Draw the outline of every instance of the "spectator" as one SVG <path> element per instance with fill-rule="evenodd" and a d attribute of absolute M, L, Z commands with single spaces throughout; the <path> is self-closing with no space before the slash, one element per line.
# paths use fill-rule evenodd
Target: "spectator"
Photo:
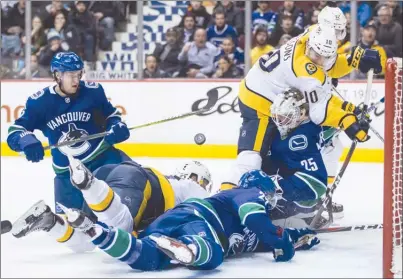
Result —
<path fill-rule="evenodd" d="M 258 26 L 265 25 L 269 33 L 271 33 L 274 29 L 276 25 L 277 20 L 277 16 L 275 12 L 273 12 L 270 8 L 270 1 L 258 1 L 258 9 L 253 12 L 252 15 L 252 25 L 255 30 Z"/>
<path fill-rule="evenodd" d="M 19 55 L 22 49 L 21 46 L 21 42 L 20 35 L 24 32 L 25 24 L 25 0 L 19 0 L 13 7 L 8 10 L 5 17 L 2 17 L 2 28 L 5 33 L 2 33 L 2 56 L 15 55 Z"/>
<path fill-rule="evenodd" d="M 377 25 L 377 29 L 376 38 L 380 46 L 382 46 L 385 50 L 388 58 L 395 57 L 402 57 L 402 26 L 398 23 L 392 21 L 392 9 L 386 5 L 379 8 L 378 13 L 378 17 L 379 21 Z"/>
<path fill-rule="evenodd" d="M 402 16 L 403 18 L 402 12 L 401 1 L 400 3 L 396 0 L 389 0 L 388 2 L 387 0 L 387 5 L 392 9 L 393 13 L 393 21 L 398 22 L 401 26 L 402 24 Z"/>
<path fill-rule="evenodd" d="M 292 16 L 286 14 L 282 16 L 280 25 L 276 27 L 269 41 L 270 44 L 274 46 L 278 45 L 280 39 L 283 35 L 284 34 L 288 34 L 294 37 L 302 33 L 304 31 L 303 30 L 293 25 Z"/>
<path fill-rule="evenodd" d="M 372 10 L 371 6 L 366 2 L 368 1 L 360 1 L 358 5 L 357 18 L 361 27 L 364 27 L 371 18 L 372 14 Z M 342 1 L 344 2 L 339 5 L 339 7 L 343 12 L 344 13 L 351 12 L 351 6 L 349 1 Z"/>
<path fill-rule="evenodd" d="M 47 45 L 41 52 L 39 58 L 39 64 L 45 67 L 49 67 L 50 65 L 51 60 L 53 56 L 60 52 L 67 51 L 67 50 L 62 47 L 61 40 L 60 36 L 58 32 L 52 31 L 53 32 L 48 32 L 47 37 L 48 44 Z"/>
<path fill-rule="evenodd" d="M 31 73 L 32 78 L 45 78 L 50 76 L 49 73 L 49 69 L 46 69 L 38 64 L 38 56 L 34 54 L 32 54 L 30 59 Z M 21 79 L 25 79 L 26 71 L 25 64 L 22 68 L 22 70 L 17 73 L 14 77 L 14 78 Z"/>
<path fill-rule="evenodd" d="M 318 16 L 320 12 L 318 9 L 314 9 L 309 15 L 309 19 L 308 17 L 307 20 L 306 20 L 308 24 L 306 25 L 304 29 L 309 28 L 309 27 L 318 23 Z"/>
<path fill-rule="evenodd" d="M 225 15 L 226 23 L 227 24 L 234 27 L 236 30 L 238 34 L 244 34 L 244 14 L 242 10 L 234 5 L 234 1 L 228 0 L 224 0 L 222 1 L 217 1 L 217 3 L 213 10 L 214 15 L 217 11 L 224 11 Z"/>
<path fill-rule="evenodd" d="M 211 19 L 211 15 L 207 12 L 206 8 L 202 5 L 201 1 L 190 1 L 190 5 L 188 8 L 188 13 L 189 13 L 193 14 L 196 20 L 196 27 L 199 28 L 207 28 L 208 25 Z M 184 27 L 184 17 L 183 17 L 179 25 L 179 27 Z"/>
<path fill-rule="evenodd" d="M 196 27 L 196 20 L 193 14 L 191 13 L 187 13 L 183 18 L 183 43 L 185 43 L 193 41 L 193 38 Z"/>
<path fill-rule="evenodd" d="M 241 48 L 236 47 L 231 37 L 229 37 L 224 39 L 220 47 L 221 51 L 220 51 L 219 55 L 217 55 L 215 59 L 216 63 L 223 55 L 228 56 L 231 60 L 233 64 L 242 68 L 243 68 L 244 64 L 244 53 Z"/>
<path fill-rule="evenodd" d="M 95 1 L 91 3 L 90 9 L 93 13 L 98 22 L 100 29 L 100 35 L 99 46 L 101 50 L 107 51 L 112 49 L 112 43 L 115 39 L 115 25 L 118 21 L 121 15 L 120 9 L 123 4 L 118 1 Z"/>
<path fill-rule="evenodd" d="M 79 33 L 74 24 L 68 25 L 66 19 L 66 18 L 63 12 L 59 11 L 58 11 L 55 16 L 54 28 L 49 29 L 49 32 L 55 31 L 58 32 L 61 38 L 62 42 L 63 48 L 69 51 L 78 52 L 79 52 L 80 48 L 80 47 L 83 43 Z"/>
<path fill-rule="evenodd" d="M 33 17 L 32 21 L 31 42 L 31 50 L 32 54 L 37 54 L 46 44 L 46 35 L 44 31 L 44 29 L 41 18 L 37 15 Z M 25 45 L 26 41 L 26 37 L 24 35 L 22 38 L 22 41 Z"/>
<path fill-rule="evenodd" d="M 186 63 L 181 73 L 181 76 L 185 76 L 193 78 L 205 78 L 209 76 L 213 73 L 214 67 L 214 59 L 218 52 L 218 49 L 214 45 L 207 41 L 207 37 L 205 29 L 197 29 L 195 33 L 194 40 L 193 42 L 188 42 L 183 48 L 181 52 L 178 57 L 179 61 Z"/>
<path fill-rule="evenodd" d="M 80 36 L 83 43 L 83 52 L 84 60 L 88 62 L 87 64 L 91 68 L 93 67 L 93 63 L 95 60 L 95 53 L 96 31 L 96 21 L 93 15 L 88 11 L 86 6 L 85 1 L 76 1 L 75 6 L 69 15 L 69 21 L 68 19 L 69 24 L 74 24 L 78 31 Z"/>
<path fill-rule="evenodd" d="M 213 75 L 212 77 L 215 78 L 238 78 L 242 76 L 241 71 L 234 65 L 232 59 L 225 55 L 218 60 L 218 67 L 216 71 Z"/>
<path fill-rule="evenodd" d="M 290 40 L 292 39 L 291 35 L 287 34 L 283 34 L 280 39 L 279 42 L 279 43 L 276 47 L 276 49 L 278 49 L 285 44 Z"/>
<path fill-rule="evenodd" d="M 299 29 L 303 29 L 304 27 L 304 11 L 301 9 L 296 7 L 295 5 L 295 1 L 292 1 L 288 0 L 283 2 L 285 3 L 279 8 L 278 13 L 280 16 L 280 21 L 281 19 L 281 15 L 285 14 L 290 15 L 291 15 L 295 26 L 299 28 Z"/>
<path fill-rule="evenodd" d="M 252 65 L 256 63 L 257 61 L 262 55 L 267 53 L 273 50 L 274 48 L 273 46 L 268 44 L 268 35 L 267 30 L 265 25 L 263 25 L 258 27 L 254 34 L 254 38 L 256 46 L 251 50 L 251 61 Z"/>
<path fill-rule="evenodd" d="M 376 50 L 379 52 L 381 60 L 382 68 L 382 76 L 385 72 L 385 71 L 387 56 L 384 48 L 380 46 L 376 40 L 377 28 L 371 21 L 362 31 L 362 36 L 360 41 L 358 45 L 365 49 L 371 49 Z M 366 79 L 366 75 L 362 75 L 365 77 Z"/>
<path fill-rule="evenodd" d="M 157 58 L 153 55 L 147 55 L 145 60 L 145 64 L 146 66 L 143 72 L 144 79 L 145 78 L 167 78 L 170 76 L 169 75 L 158 67 Z"/>
<path fill-rule="evenodd" d="M 161 44 L 157 44 L 152 56 L 156 57 L 158 63 L 161 70 L 162 70 L 172 77 L 177 76 L 181 68 L 178 58 L 178 56 L 181 51 L 182 47 L 182 43 L 178 39 L 178 35 L 177 31 L 173 28 L 169 28 L 166 33 L 166 44 L 162 45 Z"/>
<path fill-rule="evenodd" d="M 54 28 L 55 17 L 57 13 L 62 12 L 66 19 L 68 17 L 69 11 L 63 4 L 61 0 L 52 0 L 51 4 L 45 6 L 45 11 L 43 16 L 41 17 L 44 18 L 43 24 L 44 22 L 44 29 Z"/>
<path fill-rule="evenodd" d="M 237 35 L 236 31 L 233 26 L 226 24 L 225 12 L 221 11 L 217 11 L 214 15 L 215 25 L 211 25 L 207 30 L 207 40 L 217 46 L 219 46 L 226 37 L 230 37 L 232 38 L 234 43 L 237 44 Z"/>

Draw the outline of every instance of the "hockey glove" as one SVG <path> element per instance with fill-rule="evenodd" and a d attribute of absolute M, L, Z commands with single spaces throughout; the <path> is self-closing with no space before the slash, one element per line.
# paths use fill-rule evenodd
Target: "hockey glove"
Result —
<path fill-rule="evenodd" d="M 348 137 L 352 140 L 356 139 L 360 142 L 365 142 L 369 140 L 370 136 L 368 135 L 369 125 L 369 120 L 365 117 L 362 119 L 358 120 L 358 118 L 353 114 L 347 114 L 341 121 L 341 128 L 344 130 Z"/>
<path fill-rule="evenodd" d="M 354 114 L 358 117 L 360 117 L 362 113 L 363 107 L 363 103 L 359 104 L 361 105 L 356 106 L 353 104 L 347 101 L 344 101 L 342 105 L 342 109 L 348 112 L 352 112 Z M 373 120 L 369 118 L 371 117 L 369 116 L 371 115 L 367 114 L 365 116 L 368 122 L 370 123 Z"/>
<path fill-rule="evenodd" d="M 109 144 L 114 145 L 114 144 L 122 142 L 126 140 L 130 137 L 130 132 L 126 124 L 122 122 L 117 122 L 119 123 L 114 124 L 109 131 L 111 132 L 110 134 L 105 137 L 105 139 Z"/>
<path fill-rule="evenodd" d="M 278 262 L 285 262 L 291 260 L 295 254 L 295 250 L 294 248 L 293 241 L 287 230 L 283 230 L 281 239 L 279 239 L 278 243 L 275 245 L 273 253 L 275 261 Z"/>
<path fill-rule="evenodd" d="M 348 65 L 351 66 L 352 65 L 355 69 L 359 69 L 362 73 L 367 73 L 372 67 L 374 70 L 374 74 L 378 74 L 382 72 L 382 67 L 379 53 L 377 50 L 367 49 L 365 50 L 359 46 L 354 46 L 351 51 L 350 55 L 347 59 Z"/>
<path fill-rule="evenodd" d="M 41 143 L 35 136 L 32 132 L 23 132 L 20 134 L 20 138 L 18 143 L 20 148 L 24 153 L 26 156 L 27 160 L 33 162 L 37 162 L 41 161 L 44 157 L 44 149 Z"/>
<path fill-rule="evenodd" d="M 286 229 L 285 229 L 289 234 L 292 239 L 294 245 L 294 247 L 296 243 L 299 247 L 295 248 L 296 251 L 301 250 L 308 250 L 317 245 L 320 243 L 320 240 L 316 237 L 313 236 L 317 234 L 316 232 L 306 228 L 302 229 L 288 228 Z"/>

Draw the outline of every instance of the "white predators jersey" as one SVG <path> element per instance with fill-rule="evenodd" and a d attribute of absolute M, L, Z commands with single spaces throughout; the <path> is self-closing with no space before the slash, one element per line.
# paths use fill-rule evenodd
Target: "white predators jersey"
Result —
<path fill-rule="evenodd" d="M 331 78 L 326 71 L 312 63 L 305 54 L 306 41 L 300 39 L 306 34 L 301 35 L 292 39 L 279 49 L 262 56 L 253 66 L 240 85 L 239 96 L 240 101 L 245 105 L 264 115 L 270 116 L 270 107 L 276 96 L 290 87 L 295 87 L 304 93 L 306 99 L 310 105 L 310 117 L 313 122 L 319 125 L 338 127 L 341 121 L 347 112 L 341 108 L 342 101 L 332 95 L 331 91 L 332 87 Z M 340 68 L 336 62 L 334 68 Z"/>
<path fill-rule="evenodd" d="M 170 179 L 172 178 L 168 179 L 171 185 L 174 192 L 175 198 L 175 205 L 177 205 L 181 203 L 190 198 L 199 198 L 203 199 L 209 197 L 209 192 L 208 192 L 198 184 L 192 180 L 188 179 Z"/>

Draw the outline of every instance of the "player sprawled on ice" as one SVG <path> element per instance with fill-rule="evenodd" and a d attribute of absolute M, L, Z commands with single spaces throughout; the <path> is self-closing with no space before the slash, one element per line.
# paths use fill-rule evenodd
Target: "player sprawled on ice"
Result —
<path fill-rule="evenodd" d="M 156 169 L 142 166 L 136 162 L 130 161 L 102 166 L 92 173 L 77 159 L 69 157 L 71 178 L 72 183 L 84 196 L 86 203 L 84 210 L 91 219 L 99 221 L 136 235 L 138 231 L 143 229 L 164 212 L 189 198 L 203 198 L 208 197 L 212 181 L 210 172 L 204 165 L 197 161 L 191 161 L 179 166 L 174 176 L 164 176 Z M 95 248 L 84 233 L 76 230 L 66 222 L 65 218 L 52 212 L 49 207 L 42 200 L 31 208 L 18 220 L 14 224 L 12 234 L 18 238 L 36 230 L 43 230 L 49 232 L 50 236 L 77 252 L 89 251 Z M 28 216 L 34 216 L 38 218 L 29 217 L 29 221 L 25 221 Z M 60 204 L 61 209 L 65 207 Z"/>
<path fill-rule="evenodd" d="M 328 16 L 328 21 L 308 29 L 302 34 L 292 39 L 280 48 L 262 56 L 253 66 L 241 82 L 238 95 L 241 115 L 243 119 L 238 142 L 238 155 L 235 163 L 231 169 L 227 179 L 223 182 L 222 189 L 229 188 L 237 183 L 242 174 L 252 169 L 261 169 L 262 159 L 267 153 L 270 147 L 276 127 L 270 115 L 270 108 L 276 96 L 288 88 L 293 87 L 303 92 L 310 106 L 310 118 L 315 124 L 343 129 L 349 138 L 364 142 L 368 140 L 368 123 L 359 121 L 356 115 L 358 111 L 354 105 L 343 101 L 332 94 L 332 78 L 338 78 L 344 76 L 356 68 L 365 73 L 373 68 L 375 73 L 379 73 L 382 69 L 378 52 L 370 49 L 365 50 L 357 46 L 345 55 L 337 55 L 337 40 L 345 36 L 345 23 L 338 24 L 339 15 L 332 11 Z"/>
<path fill-rule="evenodd" d="M 115 148 L 114 144 L 122 142 L 129 138 L 130 134 L 126 124 L 122 122 L 120 113 L 108 100 L 100 83 L 81 81 L 84 63 L 79 56 L 72 52 L 62 52 L 55 55 L 52 59 L 50 69 L 57 84 L 47 87 L 35 93 L 29 97 L 21 116 L 9 127 L 7 142 L 10 148 L 17 152 L 24 152 L 27 159 L 32 162 L 40 162 L 44 157 L 44 149 L 41 143 L 32 132 L 39 129 L 47 138 L 51 145 L 101 132 L 110 131 L 111 133 L 105 137 L 55 149 L 52 149 L 53 167 L 56 174 L 54 181 L 54 189 L 55 201 L 74 208 L 81 208 L 84 202 L 81 192 L 71 185 L 70 180 L 67 154 L 79 158 L 91 171 L 105 164 L 117 163 L 130 160 L 125 153 Z M 56 206 L 56 213 L 62 213 L 60 208 Z"/>
<path fill-rule="evenodd" d="M 214 269 L 222 263 L 225 256 L 245 252 L 272 252 L 276 261 L 288 261 L 293 258 L 296 249 L 309 249 L 318 244 L 319 240 L 314 235 L 313 231 L 306 229 L 299 230 L 279 227 L 272 224 L 269 213 L 276 205 L 277 201 L 281 196 L 281 189 L 277 187 L 271 178 L 261 170 L 252 170 L 241 177 L 238 188 L 220 192 L 206 199 L 194 198 L 189 199 L 161 215 L 136 237 L 125 229 L 109 227 L 101 223 L 96 224 L 81 211 L 65 209 L 70 226 L 78 233 L 89 236 L 94 244 L 116 259 L 126 263 L 135 269 L 146 270 L 157 270 L 169 267 L 172 259 L 182 264 L 198 269 Z M 55 223 L 60 226 L 55 220 L 55 216 L 44 203 L 38 203 L 13 224 L 13 235 L 20 237 L 37 230 L 53 230 Z M 111 190 L 100 180 L 95 179 L 89 170 L 76 159 L 71 159 L 72 182 L 83 191 L 98 190 L 93 194 L 93 198 L 100 194 L 104 197 L 94 201 L 89 201 L 85 192 L 84 195 L 89 203 L 101 202 Z M 122 212 L 121 218 L 132 217 L 124 214 L 125 209 L 117 212 Z M 120 205 L 120 202 L 110 204 L 109 208 Z M 112 216 L 106 224 L 111 226 Z M 115 199 L 120 200 L 116 194 Z"/>

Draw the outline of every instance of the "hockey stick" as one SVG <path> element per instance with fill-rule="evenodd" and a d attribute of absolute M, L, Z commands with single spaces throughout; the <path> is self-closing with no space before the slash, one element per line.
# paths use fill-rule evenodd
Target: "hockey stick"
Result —
<path fill-rule="evenodd" d="M 1 234 L 4 234 L 10 232 L 12 228 L 12 223 L 8 220 L 3 220 L 5 221 L 1 221 Z"/>
<path fill-rule="evenodd" d="M 376 129 L 372 127 L 372 125 L 369 126 L 369 127 L 372 132 L 383 142 L 384 142 L 384 139 Z M 342 96 L 333 85 L 333 91 L 334 91 L 339 95 L 341 99 L 345 101 L 345 100 Z M 382 104 L 384 101 L 384 97 L 376 104 L 380 105 L 379 104 L 382 100 Z M 368 113 L 371 111 L 368 109 L 367 113 Z M 371 108 L 373 107 L 372 105 Z"/>
<path fill-rule="evenodd" d="M 379 229 L 383 229 L 383 224 L 374 224 L 370 225 L 361 225 L 345 226 L 335 227 L 331 227 L 320 229 L 315 230 L 315 232 L 320 233 L 329 233 L 342 232 L 357 231 L 372 230 Z"/>
<path fill-rule="evenodd" d="M 184 118 L 202 113 L 209 111 L 213 106 L 212 104 L 208 104 L 203 108 L 196 111 L 195 111 L 174 116 L 160 120 L 155 121 L 135 126 L 130 127 L 127 129 L 131 130 L 134 130 L 150 126 Z M 85 136 L 75 140 L 67 141 L 52 145 L 51 145 L 44 147 L 44 150 L 49 150 L 57 148 L 64 146 L 73 145 L 77 143 L 99 138 L 104 137 L 110 134 L 109 130 L 104 132 L 103 132 L 87 136 Z"/>
<path fill-rule="evenodd" d="M 321 206 L 311 222 L 309 227 L 312 229 L 317 229 L 319 219 L 320 219 L 323 212 L 327 207 L 328 210 L 329 218 L 326 224 L 323 225 L 323 227 L 329 226 L 333 221 L 333 213 L 331 203 L 332 197 L 335 190 L 339 184 L 350 161 L 357 145 L 358 141 L 354 139 L 349 151 L 343 164 L 333 183 L 330 187 L 327 187 L 325 199 L 321 202 Z M 370 92 L 372 91 L 373 73 L 373 68 L 368 73 L 368 78 L 366 92 L 363 109 L 362 111 L 361 118 L 365 116 L 368 109 L 368 105 L 370 97 Z"/>

